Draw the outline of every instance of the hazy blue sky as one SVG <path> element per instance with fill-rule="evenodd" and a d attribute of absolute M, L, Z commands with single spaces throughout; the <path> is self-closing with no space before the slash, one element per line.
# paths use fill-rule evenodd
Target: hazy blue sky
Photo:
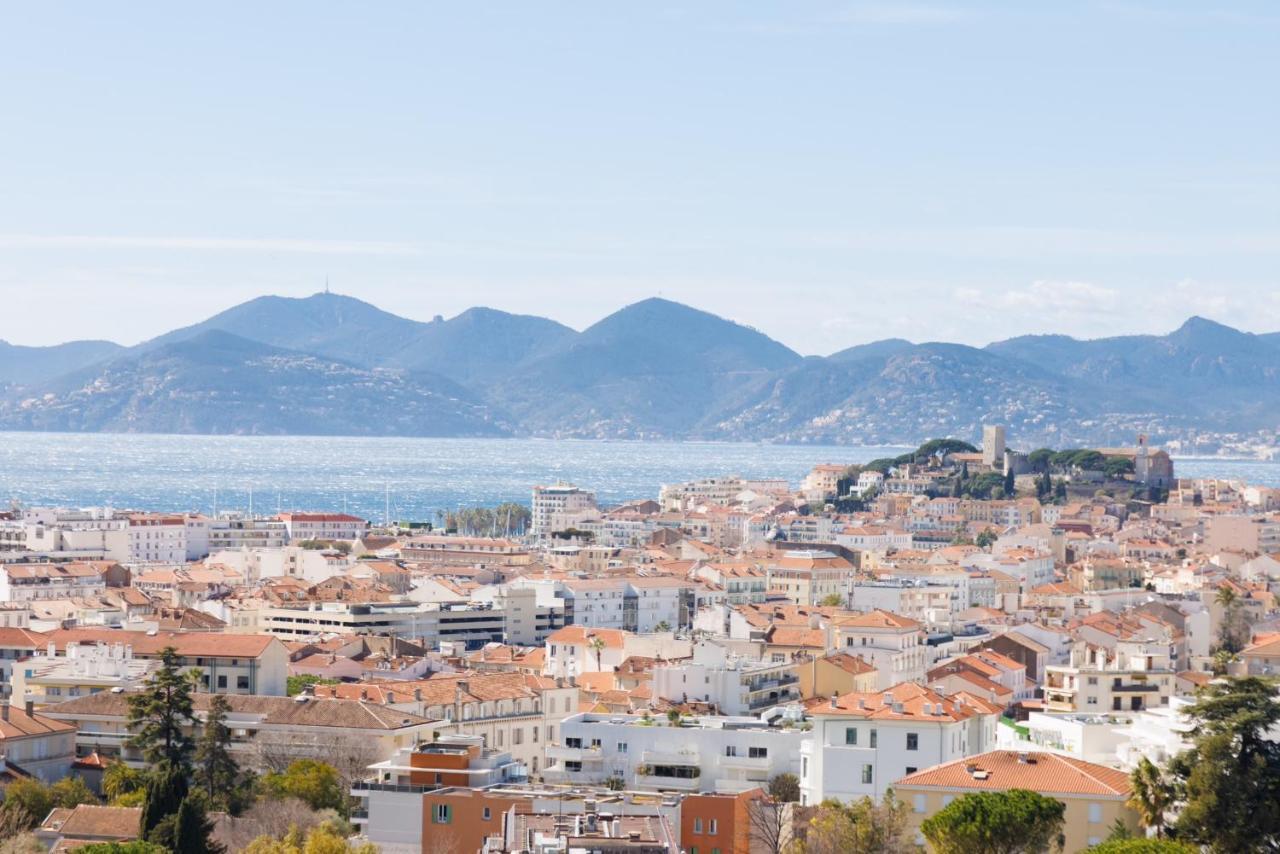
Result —
<path fill-rule="evenodd" d="M 1061 331 L 1082 335 L 1168 330 L 1196 312 L 1255 331 L 1280 330 L 1280 4 L 1204 3 L 585 2 L 311 3 L 3 3 L 0 49 L 0 337 L 27 345 L 96 336 L 132 343 L 263 293 L 303 295 L 332 286 L 412 318 L 449 315 L 475 304 L 554 317 L 579 329 L 626 303 L 657 293 L 752 324 L 806 354 L 889 336 L 982 343 L 1021 332 Z"/>

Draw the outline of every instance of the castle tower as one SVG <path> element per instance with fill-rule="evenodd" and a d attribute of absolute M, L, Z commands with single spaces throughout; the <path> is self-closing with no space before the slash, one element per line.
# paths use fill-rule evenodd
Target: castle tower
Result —
<path fill-rule="evenodd" d="M 1003 471 L 1005 452 L 1005 428 L 1001 425 L 984 425 L 983 430 L 982 445 L 983 465 L 997 471 Z"/>

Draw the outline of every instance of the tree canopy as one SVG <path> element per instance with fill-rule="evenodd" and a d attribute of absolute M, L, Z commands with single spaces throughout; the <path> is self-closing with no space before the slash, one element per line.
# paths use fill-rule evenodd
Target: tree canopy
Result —
<path fill-rule="evenodd" d="M 969 793 L 955 800 L 923 823 L 921 829 L 936 854 L 970 854 L 981 851 L 985 854 L 1039 854 L 1059 844 L 1064 823 L 1065 806 L 1061 801 L 1024 789 L 1011 789 L 1006 791 Z"/>
<path fill-rule="evenodd" d="M 165 647 L 160 654 L 161 667 L 150 676 L 142 691 L 128 696 L 128 727 L 133 734 L 128 743 L 132 747 L 139 749 L 149 763 L 167 762 L 182 770 L 189 768 L 193 745 L 186 728 L 194 721 L 190 679 L 179 670 L 178 654 L 173 647 Z"/>

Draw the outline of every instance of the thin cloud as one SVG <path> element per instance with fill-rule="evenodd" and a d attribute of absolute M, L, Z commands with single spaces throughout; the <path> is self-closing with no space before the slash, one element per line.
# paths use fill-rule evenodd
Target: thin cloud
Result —
<path fill-rule="evenodd" d="M 0 236 L 0 249 L 146 249 L 190 251 L 272 252 L 307 254 L 404 256 L 421 254 L 421 247 L 407 243 L 273 238 L 172 237 L 150 236 L 42 235 L 4 234 Z"/>

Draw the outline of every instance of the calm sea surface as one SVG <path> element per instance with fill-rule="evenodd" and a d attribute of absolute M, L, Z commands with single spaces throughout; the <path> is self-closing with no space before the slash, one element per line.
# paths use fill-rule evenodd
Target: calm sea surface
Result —
<path fill-rule="evenodd" d="M 263 437 L 0 433 L 0 500 L 17 499 L 29 504 L 126 507 L 176 511 L 207 511 L 248 508 L 251 489 L 255 511 L 286 509 L 340 509 L 369 518 L 382 519 L 386 494 L 396 519 L 431 519 L 437 509 L 529 500 L 530 486 L 562 479 L 596 490 L 602 503 L 656 496 L 661 484 L 726 473 L 785 477 L 795 485 L 816 462 L 855 463 L 903 452 L 902 448 L 758 445 L 742 443 L 653 443 L 504 439 L 423 439 L 328 437 Z M 1280 463 L 1221 459 L 1177 460 L 1177 473 L 1183 476 L 1215 475 L 1280 487 Z"/>

